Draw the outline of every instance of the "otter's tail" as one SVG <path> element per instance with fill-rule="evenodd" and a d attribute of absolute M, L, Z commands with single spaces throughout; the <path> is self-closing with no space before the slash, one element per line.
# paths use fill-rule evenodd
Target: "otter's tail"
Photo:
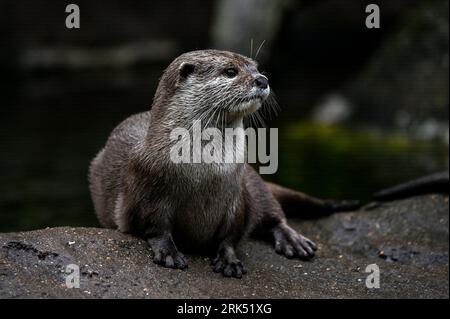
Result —
<path fill-rule="evenodd" d="M 373 195 L 373 199 L 379 201 L 386 201 L 405 198 L 424 194 L 435 193 L 448 193 L 449 177 L 449 172 L 447 171 L 425 176 L 402 184 L 380 191 Z"/>
<path fill-rule="evenodd" d="M 336 212 L 349 211 L 355 210 L 362 206 L 359 201 L 348 201 L 326 200 L 321 199 L 281 186 L 270 182 L 266 182 L 266 185 L 279 203 L 280 203 L 286 215 L 307 218 L 316 218 Z"/>

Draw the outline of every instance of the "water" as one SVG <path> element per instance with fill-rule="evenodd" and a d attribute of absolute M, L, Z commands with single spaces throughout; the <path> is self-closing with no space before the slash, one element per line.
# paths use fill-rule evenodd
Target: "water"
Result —
<path fill-rule="evenodd" d="M 87 174 L 89 163 L 105 142 L 110 131 L 122 120 L 131 114 L 149 109 L 162 67 L 157 65 L 153 67 L 129 70 L 65 73 L 44 73 L 22 74 L 8 87 L 0 111 L 0 232 L 26 230 L 57 226 L 99 226 L 95 216 L 88 191 Z M 296 105 L 285 104 L 281 107 L 291 110 L 282 113 L 278 119 L 269 122 L 270 127 L 279 127 L 280 137 L 279 170 L 277 174 L 267 178 L 290 187 L 322 197 L 368 199 L 371 193 L 384 187 L 446 167 L 448 152 L 447 146 L 411 141 L 397 137 L 388 138 L 375 134 L 362 133 L 346 127 L 324 127 L 302 122 L 300 115 L 293 116 Z"/>

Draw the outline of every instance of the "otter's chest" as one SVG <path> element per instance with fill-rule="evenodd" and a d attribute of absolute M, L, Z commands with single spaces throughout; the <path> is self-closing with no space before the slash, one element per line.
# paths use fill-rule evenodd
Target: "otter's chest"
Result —
<path fill-rule="evenodd" d="M 223 227 L 227 227 L 237 214 L 237 210 L 242 199 L 242 181 L 243 175 L 240 168 L 227 168 L 226 174 L 219 172 L 211 172 L 208 167 L 202 167 L 192 168 L 188 179 L 178 181 L 183 183 L 183 190 L 178 192 L 178 205 L 174 216 L 175 234 L 185 243 L 189 243 L 193 245 L 206 245 L 211 243 L 219 235 Z M 193 169 L 202 171 L 193 175 Z"/>

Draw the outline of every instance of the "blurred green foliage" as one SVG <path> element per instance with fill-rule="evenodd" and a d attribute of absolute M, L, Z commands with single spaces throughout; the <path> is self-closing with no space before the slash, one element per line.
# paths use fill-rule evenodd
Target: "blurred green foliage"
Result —
<path fill-rule="evenodd" d="M 330 126 L 307 123 L 290 125 L 281 132 L 280 141 L 279 173 L 274 180 L 302 191 L 323 197 L 369 199 L 372 193 L 392 185 L 426 174 L 436 168 L 445 167 L 445 163 L 448 159 L 448 148 L 445 144 L 419 141 L 400 136 L 357 130 L 347 127 Z"/>

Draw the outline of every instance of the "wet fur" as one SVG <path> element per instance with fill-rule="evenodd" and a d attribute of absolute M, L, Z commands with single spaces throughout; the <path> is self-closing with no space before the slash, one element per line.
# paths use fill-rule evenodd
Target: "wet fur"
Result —
<path fill-rule="evenodd" d="M 105 227 L 114 228 L 146 238 L 154 253 L 154 261 L 163 266 L 182 269 L 187 267 L 186 258 L 177 250 L 217 251 L 217 256 L 212 263 L 214 271 L 221 272 L 226 276 L 241 277 L 246 271 L 235 252 L 236 246 L 244 236 L 255 234 L 263 235 L 273 241 L 276 251 L 288 257 L 311 258 L 316 248 L 315 244 L 289 227 L 280 202 L 307 203 L 306 207 L 322 210 L 326 206 L 324 202 L 276 185 L 265 183 L 252 167 L 246 164 L 174 164 L 169 157 L 169 150 L 172 145 L 169 136 L 172 129 L 179 126 L 188 128 L 193 119 L 204 118 L 211 127 L 242 126 L 242 114 L 233 114 L 253 90 L 252 85 L 253 78 L 259 73 L 255 62 L 238 54 L 223 51 L 205 50 L 184 54 L 171 63 L 162 76 L 150 111 L 131 116 L 114 129 L 105 146 L 93 160 L 90 169 L 90 190 L 98 218 Z M 233 65 L 239 68 L 241 74 L 233 80 L 223 78 L 220 72 L 227 65 Z M 216 110 L 217 115 L 211 115 L 212 110 Z M 210 117 L 202 116 L 209 111 Z"/>

